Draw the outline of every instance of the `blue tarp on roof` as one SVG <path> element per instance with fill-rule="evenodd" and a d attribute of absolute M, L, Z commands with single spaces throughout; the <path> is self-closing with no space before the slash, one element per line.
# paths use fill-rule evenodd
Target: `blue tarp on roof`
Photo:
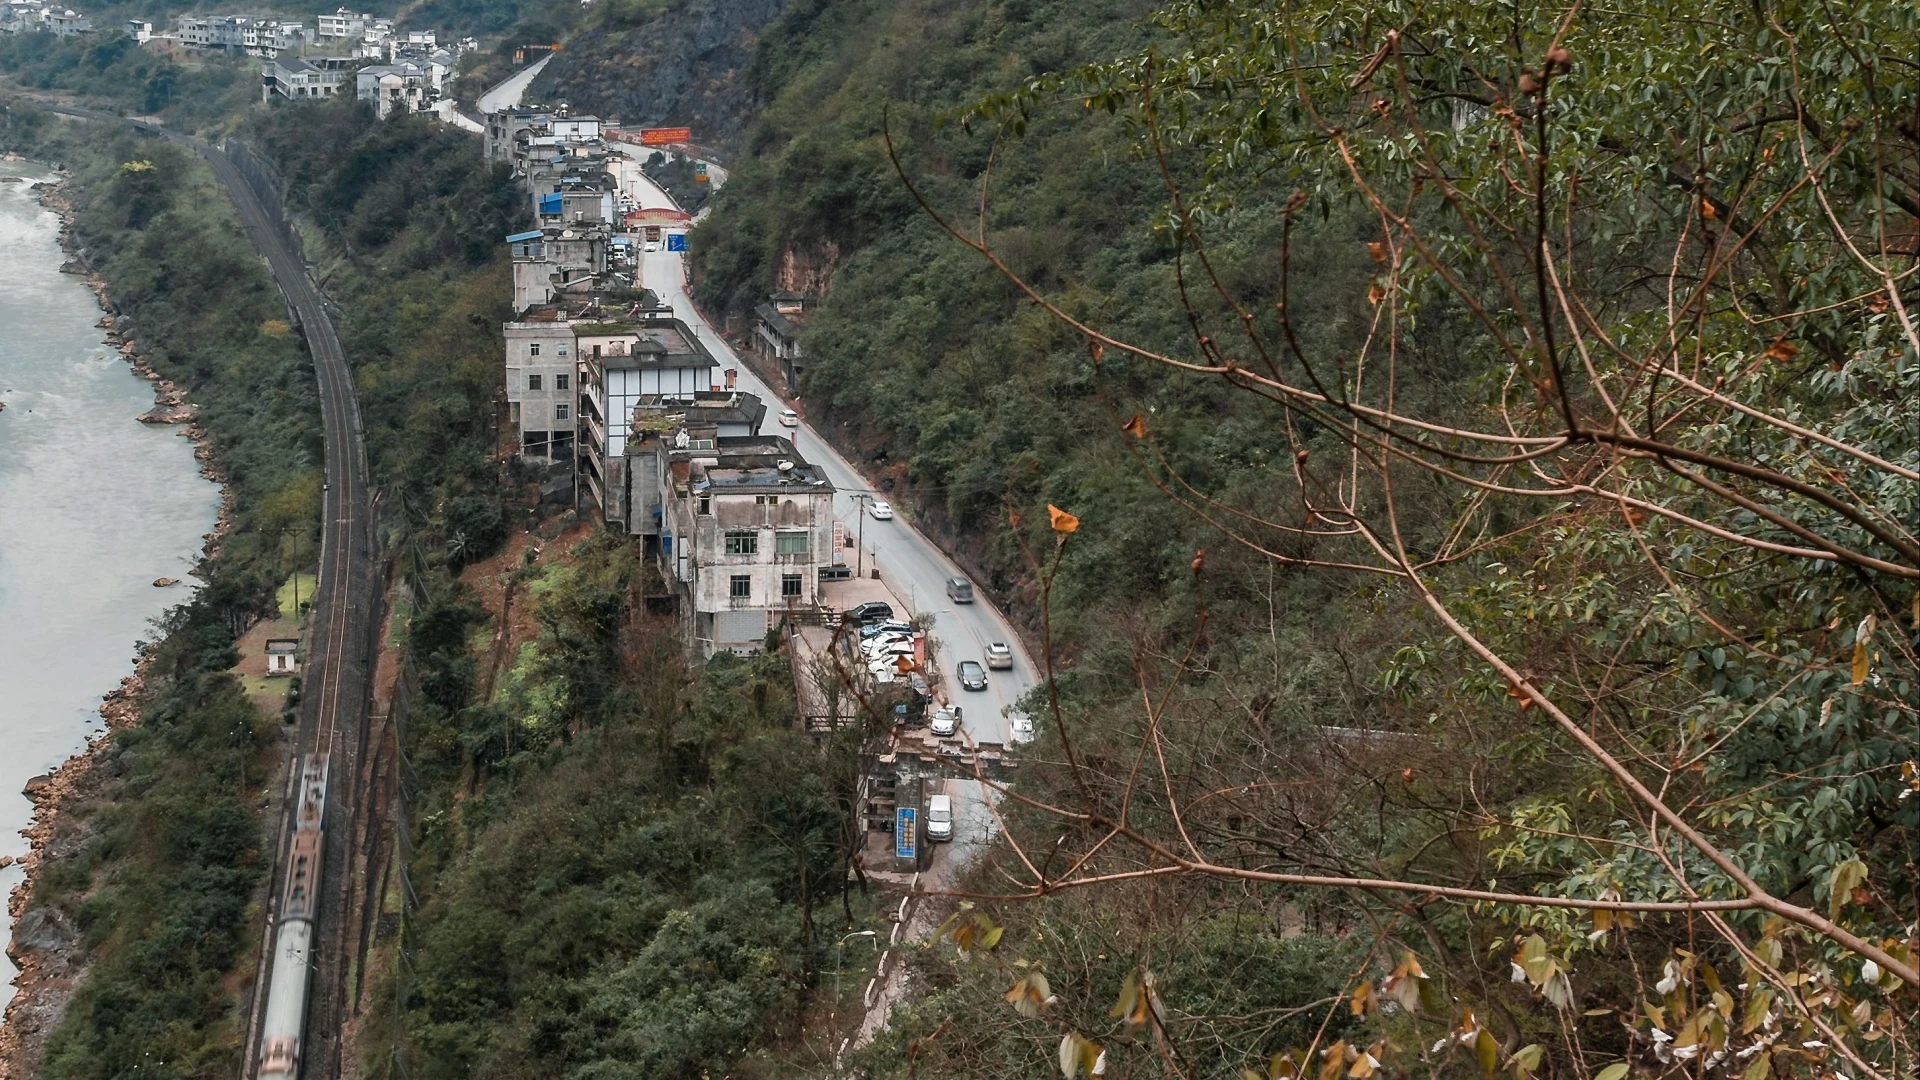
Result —
<path fill-rule="evenodd" d="M 543 233 L 537 230 L 506 236 L 506 242 L 513 243 L 540 239 Z"/>
<path fill-rule="evenodd" d="M 562 212 L 561 201 L 561 195 L 557 194 L 541 195 L 539 206 L 539 214 L 558 214 Z"/>

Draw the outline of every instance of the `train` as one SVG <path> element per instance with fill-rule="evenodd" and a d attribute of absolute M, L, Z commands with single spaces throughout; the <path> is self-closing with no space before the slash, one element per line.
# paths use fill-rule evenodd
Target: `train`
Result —
<path fill-rule="evenodd" d="M 295 829 L 277 922 L 266 1006 L 262 1025 L 257 1080 L 294 1080 L 300 1073 L 316 940 L 314 931 L 320 904 L 320 882 L 323 866 L 329 760 L 325 754 L 307 755 L 302 762 Z"/>

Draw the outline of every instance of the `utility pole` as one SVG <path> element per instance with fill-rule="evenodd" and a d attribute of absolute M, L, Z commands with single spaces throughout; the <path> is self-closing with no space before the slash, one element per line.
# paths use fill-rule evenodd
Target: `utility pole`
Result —
<path fill-rule="evenodd" d="M 856 556 L 856 578 L 864 578 L 864 521 L 866 517 L 866 503 L 872 496 L 865 492 L 856 492 L 851 495 L 856 500 L 858 521 L 857 525 Z"/>

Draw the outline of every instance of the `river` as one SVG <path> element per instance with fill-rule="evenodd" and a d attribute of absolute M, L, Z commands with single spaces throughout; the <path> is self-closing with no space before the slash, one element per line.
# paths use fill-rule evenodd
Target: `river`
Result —
<path fill-rule="evenodd" d="M 0 177 L 23 176 L 25 183 L 0 183 L 0 602 L 0 855 L 21 857 L 33 806 L 21 793 L 24 783 L 74 754 L 103 726 L 97 710 L 103 696 L 133 670 L 134 644 L 165 609 L 187 599 L 191 582 L 164 589 L 152 585 L 160 577 L 186 579 L 218 514 L 218 487 L 200 476 L 191 444 L 173 428 L 143 425 L 133 419 L 153 405 L 152 390 L 103 339 L 98 303 L 81 278 L 58 272 L 66 256 L 58 245 L 58 219 L 38 203 L 29 185 L 51 174 L 32 163 L 0 161 Z M 10 999 L 15 968 L 0 955 L 0 1008 Z M 8 894 L 22 877 L 17 865 L 0 871 L 0 898 Z M 11 933 L 11 919 L 0 917 L 0 947 Z"/>

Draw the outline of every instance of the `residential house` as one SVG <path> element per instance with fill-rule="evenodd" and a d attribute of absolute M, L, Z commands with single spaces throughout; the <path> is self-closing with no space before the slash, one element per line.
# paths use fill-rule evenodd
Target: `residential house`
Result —
<path fill-rule="evenodd" d="M 154 35 L 152 22 L 143 20 L 132 19 L 125 22 L 124 27 L 126 34 L 138 44 L 143 44 L 151 40 Z"/>
<path fill-rule="evenodd" d="M 755 338 L 756 350 L 763 359 L 780 367 L 783 372 L 789 394 L 797 394 L 805 362 L 799 341 L 799 335 L 807 315 L 806 300 L 801 294 L 780 291 L 770 294 L 769 301 L 756 307 Z"/>
<path fill-rule="evenodd" d="M 277 96 L 287 100 L 305 100 L 334 97 L 352 75 L 349 66 L 353 61 L 344 57 L 276 58 L 262 65 L 262 100 L 270 102 Z"/>
<path fill-rule="evenodd" d="M 89 17 L 69 8 L 56 11 L 49 9 L 46 16 L 47 26 L 50 31 L 57 36 L 71 36 L 90 32 L 92 28 Z"/>
<path fill-rule="evenodd" d="M 549 110 L 533 108 L 527 109 L 514 108 L 487 114 L 485 118 L 484 157 L 489 162 L 512 162 L 517 139 L 531 129 L 545 127 L 554 116 Z"/>
<path fill-rule="evenodd" d="M 658 554 L 663 527 L 664 460 L 654 436 L 671 435 L 685 428 L 691 435 L 693 449 L 710 448 L 714 444 L 700 440 L 719 438 L 746 438 L 760 435 L 768 409 L 756 394 L 735 390 L 697 392 L 690 398 L 643 394 L 635 403 L 624 447 L 626 473 L 625 488 L 618 496 L 627 508 L 627 534 L 644 538 L 650 554 Z"/>
<path fill-rule="evenodd" d="M 529 462 L 572 465 L 576 458 L 578 416 L 574 411 L 577 388 L 573 381 L 577 375 L 574 332 L 571 322 L 553 310 L 529 312 L 520 319 L 505 324 L 506 374 L 509 421 L 518 431 L 518 456 Z"/>
<path fill-rule="evenodd" d="M 0 8 L 0 32 L 15 34 L 46 29 L 47 7 L 41 0 L 7 0 Z"/>
<path fill-rule="evenodd" d="M 371 14 L 356 14 L 343 7 L 330 14 L 318 15 L 315 39 L 319 42 L 342 41 L 358 41 L 363 38 L 367 28 L 375 19 Z"/>
<path fill-rule="evenodd" d="M 608 270 L 608 234 L 603 224 L 587 222 L 566 226 L 553 225 L 507 237 L 513 268 L 513 310 L 517 313 L 554 302 L 558 297 L 573 291 L 577 283 L 586 282 L 590 288 L 599 283 Z"/>
<path fill-rule="evenodd" d="M 384 119 L 391 115 L 425 111 L 436 98 L 427 70 L 409 62 L 395 65 L 375 65 L 360 69 L 356 74 L 356 95 L 359 100 L 372 102 L 378 119 Z"/>
<path fill-rule="evenodd" d="M 642 432 L 646 449 L 657 462 L 662 520 L 659 542 L 663 575 L 680 604 L 690 638 L 705 655 L 720 650 L 749 652 L 759 649 L 768 631 L 789 613 L 818 611 L 821 571 L 836 559 L 832 485 L 820 468 L 807 462 L 787 439 L 776 436 L 728 437 L 682 425 L 675 431 Z"/>

